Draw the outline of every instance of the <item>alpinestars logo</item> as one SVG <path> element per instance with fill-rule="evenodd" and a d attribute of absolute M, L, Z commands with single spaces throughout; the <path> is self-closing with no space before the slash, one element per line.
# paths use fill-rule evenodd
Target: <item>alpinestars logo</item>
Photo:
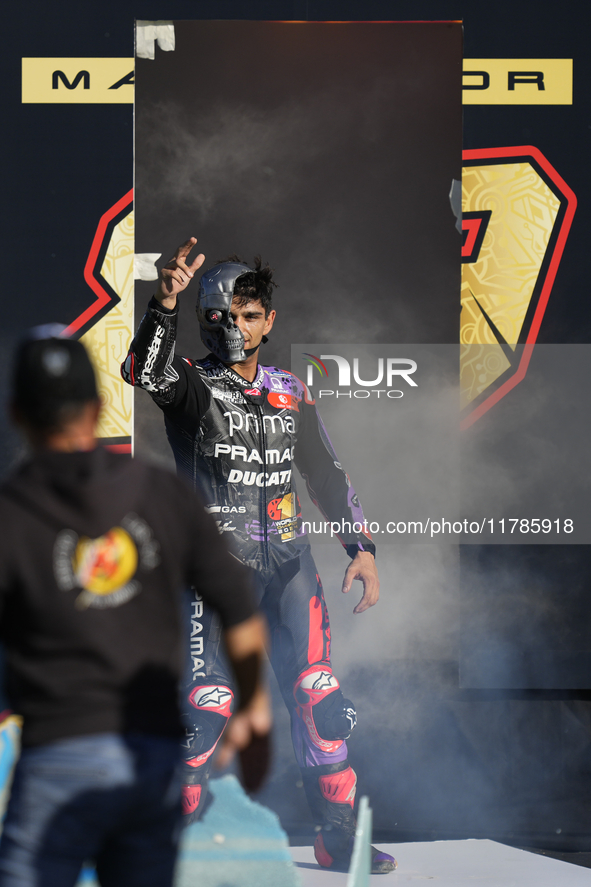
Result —
<path fill-rule="evenodd" d="M 144 365 L 141 371 L 140 378 L 141 387 L 147 390 L 156 390 L 151 377 L 154 365 L 159 353 L 165 334 L 165 328 L 159 324 L 154 331 L 154 336 L 150 344 Z"/>
<path fill-rule="evenodd" d="M 229 717 L 232 712 L 233 693 L 228 687 L 217 685 L 209 685 L 195 688 L 188 697 L 190 704 L 199 709 L 206 709 L 217 712 L 222 715 Z"/>
<path fill-rule="evenodd" d="M 196 703 L 201 707 L 218 707 L 231 698 L 231 693 L 219 687 L 215 687 L 211 691 L 201 694 Z"/>
<path fill-rule="evenodd" d="M 327 672 L 321 672 L 312 685 L 311 689 L 316 691 L 320 690 L 329 689 L 333 687 L 336 682 L 335 678 L 331 673 Z"/>
<path fill-rule="evenodd" d="M 345 715 L 350 725 L 349 729 L 351 733 L 355 727 L 357 722 L 357 718 L 355 709 L 349 706 L 346 710 Z"/>

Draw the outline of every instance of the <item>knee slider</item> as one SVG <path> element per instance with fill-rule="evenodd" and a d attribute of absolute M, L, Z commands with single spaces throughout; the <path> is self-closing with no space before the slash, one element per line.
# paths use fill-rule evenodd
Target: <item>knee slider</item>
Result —
<path fill-rule="evenodd" d="M 356 712 L 352 702 L 343 696 L 342 691 L 338 689 L 322 700 L 314 707 L 314 716 L 319 734 L 323 739 L 348 739 L 356 723 Z"/>
<path fill-rule="evenodd" d="M 192 724 L 185 717 L 185 736 L 182 744 L 186 763 L 193 767 L 198 767 L 205 763 L 215 749 L 226 725 L 227 721 L 216 714 L 204 713 L 197 724 Z"/>
<path fill-rule="evenodd" d="M 294 689 L 294 696 L 298 705 L 298 712 L 304 721 L 313 742 L 321 748 L 327 743 L 339 743 L 348 738 L 356 723 L 356 713 L 352 702 L 344 697 L 337 679 L 333 675 L 330 667 L 313 666 L 301 675 L 296 682 Z"/>
<path fill-rule="evenodd" d="M 230 689 L 224 686 L 213 685 L 194 688 L 188 696 L 188 702 L 196 711 L 189 710 L 185 712 L 183 719 L 186 729 L 186 736 L 183 743 L 185 759 L 185 763 L 192 767 L 201 767 L 213 753 L 232 712 L 234 695 Z"/>

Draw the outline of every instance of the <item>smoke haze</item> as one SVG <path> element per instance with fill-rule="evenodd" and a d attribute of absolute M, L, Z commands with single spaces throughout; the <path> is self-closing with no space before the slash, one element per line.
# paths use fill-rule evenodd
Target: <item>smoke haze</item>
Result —
<path fill-rule="evenodd" d="M 266 364 L 291 367 L 291 343 L 307 343 L 313 354 L 327 342 L 336 354 L 350 342 L 371 357 L 371 346 L 402 347 L 397 356 L 412 357 L 408 345 L 418 342 L 429 371 L 417 402 L 351 403 L 344 412 L 336 401 L 319 402 L 328 431 L 370 520 L 421 519 L 423 511 L 498 516 L 507 508 L 528 507 L 523 517 L 542 517 L 542 505 L 557 510 L 578 485 L 579 502 L 589 493 L 579 474 L 584 438 L 549 360 L 535 385 L 496 407 L 494 423 L 485 417 L 459 448 L 457 428 L 457 362 L 424 347 L 458 342 L 460 240 L 448 199 L 451 181 L 461 179 L 461 25 L 345 25 L 232 22 L 176 23 L 177 49 L 136 65 L 136 251 L 172 254 L 176 245 L 195 233 L 208 265 L 234 251 L 248 262 L 258 253 L 276 269 L 278 318 L 261 360 Z M 557 619 L 561 608 L 541 570 L 535 575 L 518 545 L 509 569 L 472 545 L 469 559 L 453 544 L 379 538 L 377 561 L 384 590 L 377 608 L 353 617 L 359 588 L 344 598 L 339 591 L 347 561 L 337 541 L 315 541 L 314 551 L 332 619 L 334 671 L 359 711 L 359 723 L 348 745 L 362 793 L 370 794 L 376 828 L 391 835 L 478 836 L 567 832 L 581 834 L 589 823 L 582 782 L 560 782 L 579 770 L 590 745 L 584 700 L 554 703 L 531 696 L 541 676 L 559 682 L 577 663 L 565 664 L 562 676 L 550 672 L 535 652 L 588 641 Z M 259 795 L 293 832 L 311 827 L 291 747 L 287 715 L 277 699 L 276 754 L 272 781 Z M 172 465 L 161 416 L 146 394 L 136 395 L 136 451 Z M 195 292 L 183 298 L 177 352 L 192 357 L 204 356 L 193 307 Z M 562 430 L 573 447 L 564 487 L 544 480 L 555 475 Z M 585 579 L 572 575 L 578 622 L 589 624 Z M 137 284 L 136 318 L 144 311 L 153 286 Z M 299 485 L 305 517 L 319 518 Z M 544 423 L 549 404 L 564 404 L 551 418 L 552 434 Z M 525 420 L 533 430 L 528 440 L 519 435 Z M 569 571 L 567 545 L 561 567 Z M 534 652 L 524 666 L 523 649 Z"/>

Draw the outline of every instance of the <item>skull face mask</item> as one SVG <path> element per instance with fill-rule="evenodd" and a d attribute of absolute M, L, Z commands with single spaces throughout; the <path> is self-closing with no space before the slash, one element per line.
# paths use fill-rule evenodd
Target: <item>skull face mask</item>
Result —
<path fill-rule="evenodd" d="M 202 341 L 210 351 L 224 363 L 232 364 L 245 360 L 247 356 L 244 349 L 244 338 L 231 316 L 231 306 L 236 278 L 253 271 L 248 265 L 232 262 L 226 262 L 217 265 L 204 273 L 200 280 L 198 299 L 196 307 Z"/>

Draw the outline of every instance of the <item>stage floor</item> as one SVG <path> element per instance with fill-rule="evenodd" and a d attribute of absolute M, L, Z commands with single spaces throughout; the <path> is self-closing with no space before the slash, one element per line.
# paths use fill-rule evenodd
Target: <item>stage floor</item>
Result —
<path fill-rule="evenodd" d="M 434 880 L 436 887 L 474 887 L 475 883 L 487 887 L 591 887 L 591 873 L 589 869 L 507 846 L 490 840 L 466 840 L 411 843 L 392 845 L 380 844 L 379 848 L 395 856 L 398 861 L 398 870 L 387 875 L 372 875 L 369 884 L 395 887 L 403 882 Z M 302 882 L 302 887 L 346 887 L 347 874 L 320 870 L 314 860 L 312 847 L 291 847 L 291 852 Z"/>

